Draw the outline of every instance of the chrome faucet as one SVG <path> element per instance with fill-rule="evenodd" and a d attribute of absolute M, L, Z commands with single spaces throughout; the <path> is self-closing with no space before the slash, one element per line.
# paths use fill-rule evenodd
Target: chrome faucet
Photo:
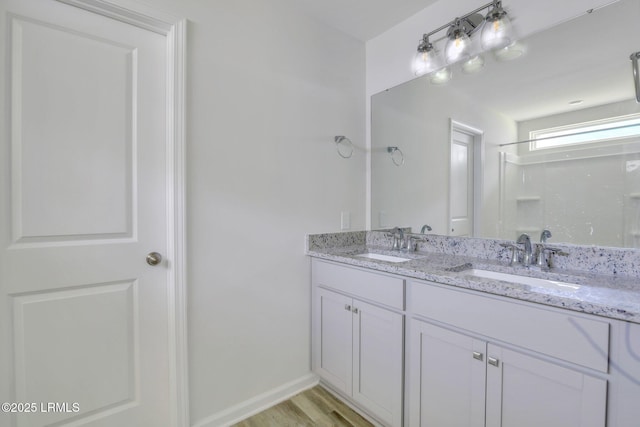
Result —
<path fill-rule="evenodd" d="M 528 234 L 524 233 L 519 236 L 519 237 L 516 243 L 520 244 L 524 244 L 523 258 L 522 261 L 523 265 L 527 266 L 531 264 L 532 256 L 532 246 L 530 238 Z"/>
<path fill-rule="evenodd" d="M 540 237 L 540 243 L 545 244 L 548 238 L 551 238 L 552 236 L 551 232 L 547 229 L 544 229 L 541 234 Z"/>
<path fill-rule="evenodd" d="M 425 234 L 425 231 L 432 231 L 432 227 L 426 224 L 422 226 L 421 230 L 421 234 Z"/>

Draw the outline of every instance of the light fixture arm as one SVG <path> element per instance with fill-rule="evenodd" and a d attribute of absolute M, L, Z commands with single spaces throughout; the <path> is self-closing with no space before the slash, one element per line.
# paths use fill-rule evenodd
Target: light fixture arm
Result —
<path fill-rule="evenodd" d="M 506 14 L 506 13 L 502 7 L 502 3 L 501 0 L 494 0 L 492 6 L 491 11 L 490 9 L 487 15 L 487 16 L 491 16 L 497 18 L 499 18 Z"/>
<path fill-rule="evenodd" d="M 435 84 L 441 84 L 452 78 L 449 66 L 461 61 L 463 71 L 469 73 L 479 70 L 485 64 L 481 54 L 485 51 L 501 49 L 513 43 L 513 36 L 512 25 L 507 13 L 503 8 L 501 0 L 492 0 L 449 22 L 423 35 L 419 42 L 413 62 L 413 71 L 416 76 L 428 74 L 432 76 L 431 82 Z M 441 55 L 429 40 L 432 35 L 447 29 L 444 46 L 444 55 Z M 436 78 L 435 73 L 447 73 L 441 78 Z M 481 29 L 481 34 L 477 37 L 472 35 Z M 484 15 L 478 12 L 485 11 Z"/>
<path fill-rule="evenodd" d="M 457 22 L 455 21 L 463 21 L 467 18 L 479 12 L 492 6 L 496 6 L 497 5 L 501 7 L 501 1 L 497 0 L 494 0 L 460 17 L 458 17 L 453 20 L 430 32 L 423 35 L 423 40 L 425 36 L 427 38 L 447 28 L 449 28 Z"/>
<path fill-rule="evenodd" d="M 422 39 L 418 47 L 418 52 L 425 52 L 430 50 L 433 49 L 433 46 L 429 40 L 429 36 L 425 34 Z"/>

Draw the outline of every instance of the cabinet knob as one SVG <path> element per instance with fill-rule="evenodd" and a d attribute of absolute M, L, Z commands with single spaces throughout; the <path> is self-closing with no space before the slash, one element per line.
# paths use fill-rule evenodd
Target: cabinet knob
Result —
<path fill-rule="evenodd" d="M 355 307 L 354 307 L 352 311 L 353 311 L 354 314 L 358 314 L 359 313 L 359 309 Z"/>
<path fill-rule="evenodd" d="M 345 310 L 349 311 L 353 310 L 352 309 L 351 305 L 345 304 Z"/>
<path fill-rule="evenodd" d="M 473 358 L 477 360 L 482 361 L 483 359 L 483 353 L 478 352 L 474 351 L 473 354 Z"/>
<path fill-rule="evenodd" d="M 493 366 L 498 367 L 499 365 L 499 360 L 497 358 L 489 357 L 488 358 L 488 363 Z"/>

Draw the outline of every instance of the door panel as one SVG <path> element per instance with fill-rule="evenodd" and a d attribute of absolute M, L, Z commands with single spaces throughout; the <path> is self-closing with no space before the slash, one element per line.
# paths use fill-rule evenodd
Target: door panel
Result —
<path fill-rule="evenodd" d="M 352 390 L 352 299 L 342 295 L 318 287 L 317 296 L 314 300 L 316 304 L 317 325 L 318 329 L 316 335 L 317 339 L 316 348 L 320 352 L 316 364 L 316 372 L 340 391 L 350 395 Z"/>
<path fill-rule="evenodd" d="M 607 381 L 580 372 L 493 345 L 489 344 L 488 355 L 497 359 L 497 366 L 491 365 L 487 366 L 487 427 L 536 427 L 540 426 L 561 427 L 604 427 L 606 423 Z"/>
<path fill-rule="evenodd" d="M 138 338 L 137 317 L 135 313 L 137 284 L 133 282 L 124 282 L 77 289 L 24 295 L 13 298 L 14 326 L 16 395 L 19 402 L 78 402 L 81 396 L 83 413 L 129 404 L 138 397 L 137 370 Z M 64 413 L 48 415 L 41 410 L 30 416 L 28 425 L 39 425 L 65 419 L 69 415 Z M 82 396 L 78 395 L 79 385 L 86 387 Z M 98 384 L 105 385 L 100 387 L 92 386 Z M 104 376 L 109 375 L 107 383 Z"/>
<path fill-rule="evenodd" d="M 485 368 L 486 342 L 420 321 L 412 320 L 411 351 L 412 371 L 421 373 L 411 378 L 411 426 L 484 427 L 485 393 Z"/>
<path fill-rule="evenodd" d="M 132 174 L 133 112 L 133 85 L 135 77 L 136 54 L 134 49 L 41 22 L 12 17 L 11 21 L 12 167 L 13 234 L 15 242 L 97 238 L 116 236 L 132 236 Z"/>
<path fill-rule="evenodd" d="M 354 299 L 354 306 L 357 310 L 354 322 L 353 395 L 354 399 L 386 422 L 393 426 L 402 426 L 402 381 L 403 316 L 399 314 Z"/>
<path fill-rule="evenodd" d="M 144 262 L 147 252 L 167 253 L 166 144 L 166 40 L 164 36 L 51 0 L 8 0 L 0 8 L 7 24 L 6 81 L 9 93 L 6 116 L 12 118 L 1 148 L 8 167 L 2 177 L 2 199 L 10 209 L 2 210 L 0 261 L 1 342 L 0 347 L 0 401 L 58 404 L 57 409 L 38 408 L 36 413 L 0 414 L 0 425 L 41 426 L 57 423 L 107 426 L 142 425 L 165 426 L 169 421 L 168 262 L 153 267 Z"/>

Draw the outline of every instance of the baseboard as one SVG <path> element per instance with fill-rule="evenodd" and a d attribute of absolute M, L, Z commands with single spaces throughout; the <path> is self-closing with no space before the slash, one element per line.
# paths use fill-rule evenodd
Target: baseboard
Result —
<path fill-rule="evenodd" d="M 241 421 L 266 409 L 288 399 L 293 396 L 318 384 L 319 380 L 318 376 L 310 372 L 309 374 L 290 382 L 222 411 L 197 422 L 193 427 L 226 427 Z"/>

